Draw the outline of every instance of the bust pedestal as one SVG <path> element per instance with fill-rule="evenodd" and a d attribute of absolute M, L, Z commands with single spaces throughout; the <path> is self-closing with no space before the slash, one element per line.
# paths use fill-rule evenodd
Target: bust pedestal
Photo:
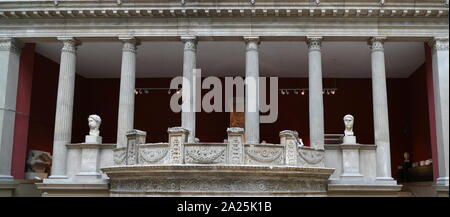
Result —
<path fill-rule="evenodd" d="M 344 136 L 343 139 L 343 144 L 356 144 L 356 136 Z"/>
<path fill-rule="evenodd" d="M 85 138 L 85 144 L 102 144 L 102 137 L 100 136 L 87 135 Z"/>
<path fill-rule="evenodd" d="M 347 182 L 358 182 L 364 177 L 360 174 L 359 163 L 359 151 L 360 145 L 356 143 L 356 136 L 344 136 L 343 139 L 343 143 L 341 146 L 342 152 L 343 168 L 343 172 L 340 178 L 344 181 Z"/>

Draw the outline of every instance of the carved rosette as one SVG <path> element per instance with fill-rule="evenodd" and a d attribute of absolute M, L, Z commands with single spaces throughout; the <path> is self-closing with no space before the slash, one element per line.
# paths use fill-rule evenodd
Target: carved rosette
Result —
<path fill-rule="evenodd" d="M 13 38 L 0 38 L 0 51 L 6 51 L 11 52 L 16 54 L 20 54 L 21 50 L 23 46 L 23 43 L 22 43 L 17 40 Z"/>
<path fill-rule="evenodd" d="M 226 146 L 209 145 L 205 144 L 198 144 L 200 145 L 195 145 L 185 146 L 185 163 L 192 163 L 207 164 L 226 163 Z"/>
<path fill-rule="evenodd" d="M 299 159 L 298 157 L 298 163 L 300 166 L 313 167 L 324 167 L 324 157 L 325 151 L 321 149 L 315 149 L 307 147 L 299 147 L 298 150 Z"/>
<path fill-rule="evenodd" d="M 168 152 L 168 144 L 166 145 L 151 145 L 154 147 L 149 146 L 145 147 L 141 145 L 139 148 L 139 164 L 147 165 L 150 164 L 154 164 L 165 163 L 167 159 L 166 159 Z"/>
<path fill-rule="evenodd" d="M 245 148 L 245 154 L 246 152 L 245 160 L 246 164 L 255 165 L 259 164 L 278 165 L 284 164 L 283 149 L 283 147 L 265 147 L 262 145 L 258 145 L 260 146 L 249 146 Z"/>
<path fill-rule="evenodd" d="M 246 50 L 249 51 L 257 51 L 259 47 L 260 42 L 260 38 L 257 36 L 245 36 L 244 39 L 246 43 Z"/>
<path fill-rule="evenodd" d="M 181 39 L 184 44 L 184 50 L 187 51 L 196 51 L 197 47 L 197 41 L 196 36 L 182 36 Z"/>
<path fill-rule="evenodd" d="M 384 42 L 386 41 L 386 37 L 373 37 L 369 39 L 368 44 L 371 50 L 374 51 L 384 51 Z"/>
<path fill-rule="evenodd" d="M 449 38 L 447 37 L 437 37 L 435 38 L 429 42 L 429 46 L 433 49 L 439 51 L 448 51 L 449 49 Z"/>
<path fill-rule="evenodd" d="M 320 51 L 321 49 L 322 37 L 307 37 L 306 40 L 308 47 L 309 50 L 312 51 Z"/>

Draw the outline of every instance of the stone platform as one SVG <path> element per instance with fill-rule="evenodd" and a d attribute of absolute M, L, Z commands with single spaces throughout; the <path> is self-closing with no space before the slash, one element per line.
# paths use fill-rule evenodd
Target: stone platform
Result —
<path fill-rule="evenodd" d="M 107 173 L 111 180 L 110 191 L 110 196 L 327 196 L 327 189 L 328 179 L 334 169 L 324 168 L 309 168 L 293 166 L 259 166 L 237 165 L 133 165 L 129 166 L 114 166 L 101 169 Z"/>
<path fill-rule="evenodd" d="M 280 136 L 280 144 L 244 144 L 244 130 L 240 128 L 228 128 L 228 141 L 224 143 L 187 143 L 189 131 L 179 127 L 168 129 L 169 137 L 169 143 L 145 143 L 146 133 L 142 131 L 132 130 L 127 133 L 127 146 L 114 149 L 114 166 L 103 167 L 101 170 L 110 178 L 110 196 L 327 196 L 328 179 L 335 170 L 331 168 L 326 168 L 324 162 L 325 150 L 321 149 L 303 146 L 296 131 L 281 131 Z"/>

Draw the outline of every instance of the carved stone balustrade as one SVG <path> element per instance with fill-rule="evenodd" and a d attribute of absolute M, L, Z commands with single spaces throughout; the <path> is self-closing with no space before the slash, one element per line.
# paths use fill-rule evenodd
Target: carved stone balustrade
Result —
<path fill-rule="evenodd" d="M 146 132 L 135 130 L 129 131 L 127 134 L 128 142 L 126 147 L 114 149 L 114 161 L 116 165 L 121 165 L 186 164 L 219 164 L 242 165 L 282 165 L 312 167 L 324 167 L 324 150 L 305 146 L 303 144 L 299 138 L 297 132 L 287 130 L 280 132 L 280 144 L 243 144 L 244 129 L 240 128 L 230 128 L 227 130 L 228 134 L 228 143 L 187 143 L 189 131 L 180 127 L 168 128 L 169 139 L 169 143 L 145 143 Z"/>
<path fill-rule="evenodd" d="M 304 146 L 296 131 L 284 131 L 280 133 L 280 144 L 244 144 L 244 128 L 228 128 L 228 142 L 220 143 L 188 143 L 189 131 L 180 127 L 168 128 L 168 143 L 145 143 L 146 132 L 135 130 L 127 132 L 127 146 L 113 150 L 115 166 L 101 168 L 110 177 L 110 196 L 223 196 L 236 195 L 259 196 L 286 196 L 290 195 L 307 196 L 327 196 L 328 179 L 335 169 L 324 167 L 324 150 Z"/>

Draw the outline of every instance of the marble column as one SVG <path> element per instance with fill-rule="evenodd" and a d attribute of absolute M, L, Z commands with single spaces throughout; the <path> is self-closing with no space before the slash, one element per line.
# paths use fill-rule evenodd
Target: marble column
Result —
<path fill-rule="evenodd" d="M 118 115 L 117 142 L 117 148 L 126 147 L 127 143 L 127 139 L 126 135 L 128 131 L 132 130 L 134 126 L 134 113 L 135 91 L 136 67 L 136 57 L 137 47 L 139 44 L 139 40 L 134 37 L 118 37 L 123 42 L 122 55 L 122 61 L 120 82 L 119 105 Z"/>
<path fill-rule="evenodd" d="M 182 106 L 182 128 L 183 128 L 189 131 L 188 138 L 188 143 L 191 143 L 195 141 L 196 131 L 196 112 L 195 114 L 196 106 L 197 95 L 196 80 L 196 75 L 194 71 L 196 67 L 197 43 L 196 36 L 182 36 L 181 39 L 184 44 L 183 65 L 183 78 L 182 91 L 182 97 L 183 103 L 187 103 Z"/>
<path fill-rule="evenodd" d="M 377 177 L 377 181 L 386 182 L 393 181 L 391 174 L 390 142 L 389 135 L 388 105 L 387 100 L 386 74 L 385 69 L 384 42 L 386 38 L 382 37 L 373 37 L 368 41 L 371 51 L 372 84 L 373 111 L 375 144 L 377 148 L 376 152 L 377 164 L 376 169 Z"/>
<path fill-rule="evenodd" d="M 66 145 L 71 142 L 71 141 L 73 110 L 76 63 L 76 54 L 79 43 L 74 37 L 60 37 L 57 39 L 63 42 L 63 47 L 61 50 L 61 55 L 59 77 L 58 85 L 57 102 L 55 121 L 53 152 L 53 159 L 50 179 L 56 179 L 67 178 L 66 173 L 66 161 L 67 149 Z"/>
<path fill-rule="evenodd" d="M 259 97 L 259 51 L 260 37 L 249 36 L 244 38 L 246 45 L 246 62 L 245 95 L 245 140 L 247 144 L 258 144 L 260 141 L 260 130 Z"/>
<path fill-rule="evenodd" d="M 322 37 L 307 37 L 308 51 L 309 80 L 309 115 L 310 137 L 310 141 L 311 147 L 322 149 L 324 148 L 324 122 L 323 99 L 322 74 L 321 47 Z"/>
<path fill-rule="evenodd" d="M 436 182 L 437 185 L 442 185 L 449 186 L 449 41 L 448 37 L 443 37 L 441 38 L 434 38 L 430 43 L 432 51 L 433 80 L 436 122 L 436 130 L 438 155 L 439 177 Z"/>
<path fill-rule="evenodd" d="M 6 180 L 8 181 L 12 181 L 11 170 L 14 128 L 16 112 L 16 106 L 17 90 L 19 69 L 20 55 L 22 43 L 12 38 L 0 38 L 0 181 Z"/>

